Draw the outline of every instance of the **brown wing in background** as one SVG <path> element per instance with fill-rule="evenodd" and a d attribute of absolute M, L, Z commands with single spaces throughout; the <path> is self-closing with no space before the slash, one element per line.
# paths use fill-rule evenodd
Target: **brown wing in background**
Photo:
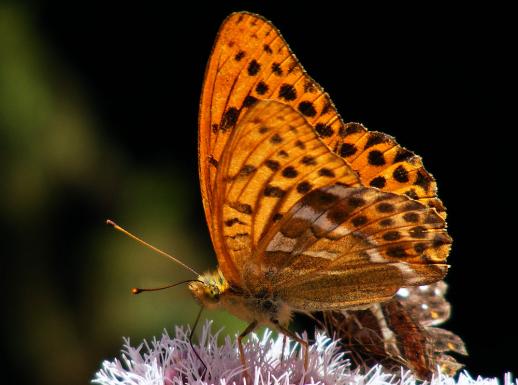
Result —
<path fill-rule="evenodd" d="M 437 367 L 443 373 L 452 376 L 463 366 L 447 353 L 452 352 L 463 355 L 467 354 L 464 344 L 458 336 L 444 329 L 435 327 L 449 317 L 450 307 L 444 296 L 447 284 L 441 281 L 430 285 L 401 289 L 395 297 L 389 301 L 374 305 L 364 310 L 324 312 L 324 322 L 329 334 L 340 338 L 345 350 L 349 352 L 354 365 L 368 371 L 374 364 L 381 364 L 388 370 L 396 375 L 401 375 L 401 366 L 411 369 L 418 379 L 430 380 L 432 376 L 437 374 Z"/>

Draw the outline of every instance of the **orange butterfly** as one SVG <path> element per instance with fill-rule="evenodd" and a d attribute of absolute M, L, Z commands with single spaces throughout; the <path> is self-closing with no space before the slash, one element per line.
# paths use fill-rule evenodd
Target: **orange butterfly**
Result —
<path fill-rule="evenodd" d="M 373 304 L 391 300 L 400 288 L 430 284 L 442 279 L 449 268 L 445 262 L 450 249 L 451 239 L 446 232 L 444 207 L 436 196 L 436 185 L 432 176 L 424 169 L 420 158 L 397 144 L 392 137 L 378 132 L 369 132 L 360 124 L 343 122 L 328 95 L 304 70 L 276 28 L 261 16 L 239 11 L 229 16 L 221 26 L 207 67 L 200 106 L 198 155 L 202 197 L 207 221 L 219 264 L 219 270 L 201 276 L 189 286 L 196 299 L 206 308 L 223 308 L 250 324 L 238 338 L 242 363 L 246 367 L 241 340 L 259 325 L 267 325 L 297 340 L 305 347 L 304 362 L 307 368 L 307 344 L 287 328 L 293 313 L 365 308 Z"/>

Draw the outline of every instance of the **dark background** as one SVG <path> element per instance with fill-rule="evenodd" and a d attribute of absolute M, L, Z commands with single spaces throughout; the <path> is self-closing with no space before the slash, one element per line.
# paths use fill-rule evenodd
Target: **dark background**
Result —
<path fill-rule="evenodd" d="M 198 103 L 206 63 L 220 22 L 232 11 L 249 9 L 274 21 L 308 72 L 328 91 L 345 120 L 362 122 L 369 128 L 394 135 L 401 144 L 419 154 L 438 181 L 440 195 L 449 210 L 449 229 L 454 240 L 448 284 L 453 316 L 446 326 L 465 340 L 470 356 L 462 360 L 472 375 L 501 376 L 507 370 L 518 372 L 516 361 L 518 342 L 514 312 L 516 308 L 515 196 L 512 185 L 516 178 L 513 126 L 503 115 L 511 109 L 506 95 L 510 81 L 508 9 L 395 6 L 337 7 L 333 3 L 227 2 L 223 5 L 193 3 L 191 8 L 165 7 L 157 3 L 124 4 L 3 2 L 0 6 L 0 154 L 2 247 L 3 321 L 3 348 L 7 357 L 2 377 L 20 383 L 59 384 L 87 383 L 103 360 L 117 356 L 123 336 L 130 336 L 136 345 L 142 338 L 160 334 L 164 327 L 193 322 L 197 308 L 184 287 L 132 298 L 128 293 L 131 286 L 157 286 L 192 277 L 186 271 L 111 231 L 103 222 L 109 216 L 155 245 L 174 253 L 200 271 L 217 266 L 210 243 L 198 190 L 196 142 Z M 205 314 L 231 334 L 244 324 L 223 313 Z"/>

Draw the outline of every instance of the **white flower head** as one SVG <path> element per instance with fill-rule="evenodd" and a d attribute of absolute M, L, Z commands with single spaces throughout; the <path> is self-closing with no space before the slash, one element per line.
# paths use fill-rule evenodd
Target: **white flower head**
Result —
<path fill-rule="evenodd" d="M 192 349 L 189 340 L 190 328 L 176 327 L 175 337 L 171 337 L 165 330 L 160 339 L 155 338 L 150 342 L 144 341 L 137 347 L 131 347 L 129 339 L 125 339 L 121 358 L 103 362 L 102 367 L 96 374 L 93 383 L 104 385 L 176 385 L 191 384 L 201 385 L 216 384 L 221 385 L 248 384 L 239 356 L 236 338 L 226 337 L 223 344 L 218 344 L 218 335 L 222 332 L 211 333 L 211 322 L 207 321 L 203 327 L 198 344 L 194 346 L 203 363 Z M 261 339 L 257 334 L 253 333 L 244 345 L 246 360 L 253 385 L 288 385 L 292 384 L 351 385 L 415 385 L 419 383 L 408 370 L 402 368 L 400 380 L 385 372 L 381 366 L 374 366 L 366 375 L 350 368 L 349 362 L 339 349 L 337 340 L 332 340 L 320 331 L 315 334 L 315 342 L 309 346 L 308 357 L 308 370 L 304 373 L 302 350 L 297 343 L 288 341 L 282 358 L 283 335 L 273 338 L 271 331 L 266 330 Z M 432 380 L 431 385 L 498 385 L 498 379 L 471 378 L 466 372 L 459 374 L 457 379 L 445 376 L 438 376 Z M 518 385 L 518 381 L 513 384 L 510 375 L 505 375 L 505 385 Z"/>

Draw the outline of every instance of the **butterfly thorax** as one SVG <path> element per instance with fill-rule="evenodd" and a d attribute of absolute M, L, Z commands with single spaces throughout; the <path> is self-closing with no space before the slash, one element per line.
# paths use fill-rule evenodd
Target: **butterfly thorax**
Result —
<path fill-rule="evenodd" d="M 253 293 L 230 285 L 219 270 L 207 273 L 198 277 L 198 280 L 189 284 L 189 288 L 196 299 L 201 305 L 209 309 L 224 309 L 237 317 L 249 322 L 256 321 L 260 324 L 274 326 L 278 324 L 285 326 L 290 322 L 292 312 L 289 306 L 272 294 L 264 290 L 257 293 Z"/>

